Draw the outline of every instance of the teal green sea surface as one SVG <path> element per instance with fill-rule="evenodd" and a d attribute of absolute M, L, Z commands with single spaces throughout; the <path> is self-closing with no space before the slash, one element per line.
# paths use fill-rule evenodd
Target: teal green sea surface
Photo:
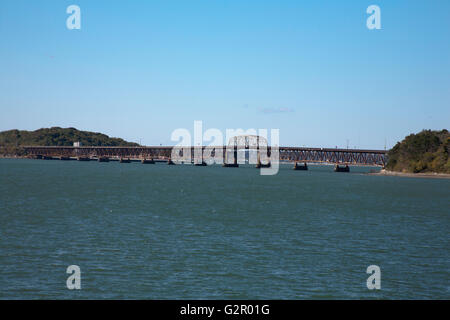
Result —
<path fill-rule="evenodd" d="M 163 164 L 152 165 L 90 162 L 0 159 L 0 299 L 307 299 L 450 299 L 450 265 L 449 242 L 450 218 L 450 180 L 409 178 L 366 175 L 370 168 L 351 167 L 351 173 L 334 173 L 332 166 L 310 166 L 310 171 L 293 171 L 290 165 L 283 165 L 276 176 L 261 176 L 255 167 L 223 168 L 219 166 L 197 167 L 189 165 L 168 166 Z M 81 270 L 81 290 L 69 290 L 66 286 L 68 265 L 78 265 Z M 378 265 L 381 270 L 381 290 L 368 290 L 366 269 L 369 265 Z"/>

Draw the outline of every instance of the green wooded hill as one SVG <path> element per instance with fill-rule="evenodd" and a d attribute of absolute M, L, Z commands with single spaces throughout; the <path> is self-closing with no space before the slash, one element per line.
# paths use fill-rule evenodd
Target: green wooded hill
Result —
<path fill-rule="evenodd" d="M 445 129 L 441 131 L 422 130 L 420 133 L 408 135 L 403 141 L 397 143 L 388 153 L 388 162 L 386 166 L 388 170 L 414 173 L 425 172 L 450 173 L 450 161 L 449 157 L 450 139 L 450 135 L 449 131 Z"/>
<path fill-rule="evenodd" d="M 33 131 L 17 130 L 11 130 L 0 132 L 0 154 L 19 155 L 21 154 L 20 146 L 72 146 L 74 142 L 80 142 L 85 146 L 137 146 L 140 144 L 125 141 L 125 140 L 118 138 L 113 138 L 101 133 L 85 131 L 81 131 L 74 128 L 67 128 L 54 127 L 50 128 L 44 128 Z"/>

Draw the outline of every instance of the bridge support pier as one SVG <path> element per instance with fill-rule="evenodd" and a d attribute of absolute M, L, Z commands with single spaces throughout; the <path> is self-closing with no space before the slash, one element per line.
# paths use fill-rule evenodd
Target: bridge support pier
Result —
<path fill-rule="evenodd" d="M 258 152 L 257 163 L 255 167 L 259 169 L 260 168 L 270 168 L 271 166 L 270 160 L 269 162 L 265 164 L 261 163 L 259 149 Z"/>
<path fill-rule="evenodd" d="M 350 169 L 348 165 L 343 166 L 339 166 L 339 164 L 336 164 L 334 168 L 334 171 L 337 172 L 350 172 Z"/>
<path fill-rule="evenodd" d="M 225 149 L 225 160 L 223 164 L 223 167 L 239 167 L 239 164 L 237 162 L 237 147 L 235 144 L 234 148 L 233 157 L 233 163 L 228 163 L 227 159 L 228 159 L 227 149 L 226 151 Z"/>
<path fill-rule="evenodd" d="M 294 165 L 293 170 L 308 170 L 308 167 L 306 162 L 305 161 L 303 165 L 298 165 L 298 164 L 297 160 Z"/>
<path fill-rule="evenodd" d="M 226 163 L 225 164 L 224 162 L 223 167 L 239 167 L 239 164 L 235 163 L 230 164 Z"/>

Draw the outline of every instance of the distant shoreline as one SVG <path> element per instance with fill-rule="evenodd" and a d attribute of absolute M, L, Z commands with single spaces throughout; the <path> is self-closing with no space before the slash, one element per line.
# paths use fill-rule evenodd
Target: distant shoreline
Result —
<path fill-rule="evenodd" d="M 29 157 L 24 156 L 8 155 L 0 155 L 0 159 L 25 159 Z"/>
<path fill-rule="evenodd" d="M 396 172 L 383 169 L 379 172 L 373 173 L 368 173 L 368 175 L 385 176 L 394 176 L 403 177 L 420 178 L 424 178 L 445 179 L 450 179 L 450 174 L 440 173 L 412 173 Z"/>

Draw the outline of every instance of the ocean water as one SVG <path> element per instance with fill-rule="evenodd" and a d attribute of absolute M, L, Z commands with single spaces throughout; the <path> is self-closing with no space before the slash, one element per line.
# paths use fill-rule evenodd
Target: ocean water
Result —
<path fill-rule="evenodd" d="M 450 299 L 450 265 L 449 242 L 450 218 L 450 180 L 390 177 L 365 175 L 371 169 L 352 167 L 350 173 L 334 173 L 332 166 L 311 166 L 309 171 L 292 171 L 290 165 L 283 165 L 276 176 L 261 176 L 255 167 L 223 168 L 219 166 L 197 167 L 189 165 L 168 166 L 163 164 L 151 165 L 89 162 L 0 159 L 0 299 L 332 299 Z M 78 265 L 81 270 L 81 290 L 69 290 L 66 286 L 68 265 Z M 368 290 L 366 269 L 369 265 L 378 265 L 381 270 L 381 290 Z"/>

